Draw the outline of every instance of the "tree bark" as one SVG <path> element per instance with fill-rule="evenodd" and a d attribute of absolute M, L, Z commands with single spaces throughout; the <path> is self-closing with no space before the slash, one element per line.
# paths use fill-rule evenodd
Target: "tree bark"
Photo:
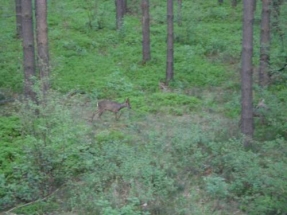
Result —
<path fill-rule="evenodd" d="M 272 0 L 272 3 L 273 13 L 272 13 L 275 20 L 274 20 L 276 24 L 277 24 L 276 22 L 280 20 L 278 20 L 280 16 L 280 6 L 282 5 L 283 1 L 284 0 Z"/>
<path fill-rule="evenodd" d="M 280 6 L 282 5 L 283 1 L 284 0 L 272 0 L 272 13 L 273 21 L 272 26 L 275 30 L 275 31 L 279 36 L 281 41 L 281 45 L 283 48 L 284 50 L 284 32 L 280 26 Z"/>
<path fill-rule="evenodd" d="M 166 84 L 168 84 L 170 80 L 172 80 L 174 76 L 173 65 L 174 61 L 173 38 L 174 31 L 173 33 L 173 21 L 174 17 L 173 10 L 173 0 L 167 0 L 167 56 L 166 75 Z"/>
<path fill-rule="evenodd" d="M 182 0 L 178 0 L 177 3 L 178 3 L 177 18 L 177 22 L 178 26 L 182 26 Z"/>
<path fill-rule="evenodd" d="M 118 30 L 122 27 L 123 23 L 124 11 L 124 0 L 115 0 L 116 10 L 116 29 Z"/>
<path fill-rule="evenodd" d="M 233 8 L 237 6 L 238 0 L 232 0 L 231 3 L 231 5 Z"/>
<path fill-rule="evenodd" d="M 15 4 L 16 18 L 16 37 L 18 38 L 22 38 L 22 13 L 21 0 L 15 0 Z"/>
<path fill-rule="evenodd" d="M 270 12 L 271 0 L 262 0 L 261 24 L 260 48 L 260 55 L 259 76 L 259 85 L 262 87 L 268 85 L 270 79 L 268 73 L 270 54 Z"/>
<path fill-rule="evenodd" d="M 223 4 L 223 0 L 218 0 L 219 5 L 222 5 Z"/>
<path fill-rule="evenodd" d="M 149 10 L 149 0 L 142 0 L 142 15 L 143 13 L 142 22 L 142 29 L 143 41 L 142 45 L 143 51 L 143 64 L 151 59 L 150 48 L 150 24 L 149 19 L 150 21 Z"/>
<path fill-rule="evenodd" d="M 42 91 L 45 96 L 50 87 L 49 78 L 49 56 L 48 41 L 48 37 L 47 16 L 47 0 L 36 0 L 36 30 L 38 57 L 38 67 L 39 69 L 42 86 Z"/>
<path fill-rule="evenodd" d="M 23 56 L 24 78 L 24 93 L 25 97 L 32 100 L 36 103 L 36 94 L 33 90 L 34 81 L 35 75 L 35 60 L 34 41 L 32 11 L 32 0 L 24 0 L 26 1 L 22 1 L 22 34 L 23 38 L 22 42 L 23 50 Z"/>
<path fill-rule="evenodd" d="M 252 67 L 253 45 L 253 24 L 254 18 L 255 0 L 243 0 L 243 29 L 242 52 L 242 57 L 241 80 L 241 132 L 245 135 L 244 142 L 244 146 L 247 148 L 251 147 L 251 141 L 253 137 L 254 130 L 253 113 L 253 106 L 252 85 L 253 81 L 252 80 Z"/>
<path fill-rule="evenodd" d="M 127 2 L 127 0 L 122 0 L 123 10 L 123 16 L 127 13 L 128 9 Z"/>

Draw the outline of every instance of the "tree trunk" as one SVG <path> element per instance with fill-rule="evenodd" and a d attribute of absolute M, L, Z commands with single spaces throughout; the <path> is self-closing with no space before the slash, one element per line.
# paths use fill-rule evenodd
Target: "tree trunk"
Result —
<path fill-rule="evenodd" d="M 233 8 L 237 6 L 238 0 L 232 0 L 231 3 L 231 5 Z"/>
<path fill-rule="evenodd" d="M 22 38 L 22 13 L 21 0 L 15 0 L 15 4 L 16 18 L 16 37 L 18 38 Z"/>
<path fill-rule="evenodd" d="M 251 141 L 253 137 L 254 130 L 253 115 L 253 107 L 252 84 L 252 67 L 253 45 L 253 24 L 254 18 L 255 0 L 243 0 L 243 28 L 242 51 L 242 57 L 241 80 L 241 132 L 245 135 L 244 144 L 245 147 L 248 148 L 251 146 Z"/>
<path fill-rule="evenodd" d="M 143 41 L 142 45 L 143 51 L 143 64 L 151 59 L 150 48 L 150 25 L 149 18 L 150 20 L 149 13 L 149 0 L 142 0 L 142 15 L 143 13 L 142 22 L 142 27 Z"/>
<path fill-rule="evenodd" d="M 261 23 L 261 27 L 260 48 L 260 56 L 259 77 L 259 85 L 262 87 L 268 85 L 269 81 L 268 69 L 269 65 L 270 53 L 270 12 L 271 0 L 262 0 L 262 4 Z"/>
<path fill-rule="evenodd" d="M 127 0 L 122 0 L 123 10 L 123 16 L 127 13 L 128 9 L 127 4 Z"/>
<path fill-rule="evenodd" d="M 182 26 L 182 14 L 181 16 L 182 12 L 182 0 L 178 0 L 177 3 L 178 3 L 177 18 L 177 22 L 178 26 Z"/>
<path fill-rule="evenodd" d="M 118 30 L 122 27 L 124 14 L 124 4 L 123 0 L 115 0 L 116 10 L 116 29 Z"/>
<path fill-rule="evenodd" d="M 50 88 L 49 79 L 49 59 L 48 38 L 47 17 L 47 0 L 36 0 L 36 30 L 38 56 L 38 64 L 40 75 L 42 86 L 42 90 L 44 96 Z"/>
<path fill-rule="evenodd" d="M 173 52 L 174 54 L 173 45 L 173 16 L 174 18 L 173 11 L 173 0 L 167 0 L 167 56 L 166 75 L 166 84 L 168 84 L 170 80 L 172 80 L 174 75 L 173 66 Z"/>
<path fill-rule="evenodd" d="M 35 76 L 35 62 L 34 41 L 33 27 L 32 10 L 32 0 L 24 0 L 26 1 L 22 1 L 22 34 L 23 38 L 22 42 L 23 48 L 23 56 L 24 78 L 24 91 L 25 97 L 30 99 L 36 102 L 36 95 L 34 91 L 33 90 L 33 83 L 34 83 L 33 79 Z"/>
<path fill-rule="evenodd" d="M 223 4 L 223 0 L 218 0 L 219 5 L 222 5 Z"/>
<path fill-rule="evenodd" d="M 272 26 L 275 30 L 275 31 L 279 36 L 281 41 L 281 45 L 284 50 L 284 32 L 280 26 L 280 6 L 282 5 L 283 1 L 284 0 L 272 0 L 272 15 L 273 19 Z"/>
<path fill-rule="evenodd" d="M 284 0 L 272 0 L 272 3 L 273 13 L 272 13 L 275 20 L 274 20 L 275 22 L 280 20 L 277 19 L 279 19 L 280 15 L 280 6 L 282 5 L 283 1 Z"/>

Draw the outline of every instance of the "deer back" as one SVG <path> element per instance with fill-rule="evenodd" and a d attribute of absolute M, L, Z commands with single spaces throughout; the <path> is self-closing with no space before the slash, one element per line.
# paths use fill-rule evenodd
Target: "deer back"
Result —
<path fill-rule="evenodd" d="M 124 103 L 120 103 L 108 100 L 102 100 L 98 102 L 98 108 L 99 112 L 110 111 L 116 113 L 123 108 L 127 107 L 128 108 L 130 109 L 131 108 L 130 105 L 128 98 Z"/>

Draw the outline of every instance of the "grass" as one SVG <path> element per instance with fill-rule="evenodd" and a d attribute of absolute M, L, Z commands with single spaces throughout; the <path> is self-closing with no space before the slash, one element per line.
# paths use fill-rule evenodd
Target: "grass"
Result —
<path fill-rule="evenodd" d="M 166 6 L 164 1 L 151 1 L 151 61 L 143 65 L 141 57 L 141 18 L 137 1 L 129 0 L 130 13 L 125 17 L 123 29 L 115 30 L 115 7 L 113 2 L 101 0 L 70 1 L 48 1 L 48 16 L 52 90 L 46 106 L 40 106 L 40 118 L 35 117 L 35 103 L 27 108 L 18 103 L 1 106 L 0 127 L 0 146 L 3 157 L 0 161 L 0 211 L 15 206 L 14 213 L 29 214 L 55 213 L 60 214 L 199 214 L 270 214 L 286 210 L 284 203 L 286 180 L 285 164 L 286 128 L 285 115 L 286 91 L 283 85 L 276 85 L 268 91 L 261 92 L 254 86 L 255 102 L 264 96 L 270 109 L 263 124 L 258 118 L 254 151 L 246 152 L 242 146 L 238 123 L 240 112 L 240 82 L 239 77 L 241 42 L 241 18 L 242 5 L 232 9 L 227 1 L 220 7 L 216 1 L 203 1 L 183 2 L 182 15 L 182 26 L 177 26 L 175 14 L 175 35 L 174 58 L 175 79 L 164 91 L 158 86 L 165 78 L 166 52 Z M 22 85 L 22 53 L 21 42 L 15 38 L 15 22 L 13 2 L 7 0 L 1 5 L 0 66 L 0 92 L 17 92 L 21 97 Z M 130 98 L 132 110 L 123 109 L 121 119 L 117 122 L 111 112 L 104 113 L 101 119 L 89 120 L 96 109 L 96 102 L 103 98 L 123 102 L 125 98 Z M 273 42 L 272 59 L 277 62 L 283 57 L 279 39 Z M 255 25 L 255 56 L 258 56 L 259 25 Z M 86 93 L 69 96 L 75 89 Z M 260 10 L 256 10 L 256 24 L 260 18 Z M 24 201 L 33 203 L 18 208 Z M 274 190 L 278 190 L 278 195 L 274 194 Z"/>

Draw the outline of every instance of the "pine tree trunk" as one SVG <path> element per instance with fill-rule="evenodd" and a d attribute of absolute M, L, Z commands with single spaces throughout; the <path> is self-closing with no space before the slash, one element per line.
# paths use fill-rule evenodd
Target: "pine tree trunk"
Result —
<path fill-rule="evenodd" d="M 143 13 L 142 22 L 142 27 L 143 41 L 142 45 L 143 51 L 143 64 L 151 59 L 150 48 L 150 25 L 149 18 L 150 20 L 149 13 L 149 0 L 142 0 L 142 15 Z"/>
<path fill-rule="evenodd" d="M 48 38 L 47 17 L 47 0 L 37 0 L 36 3 L 36 30 L 38 56 L 38 67 L 39 69 L 42 86 L 42 90 L 44 95 L 46 94 L 50 87 L 49 80 L 49 59 Z"/>
<path fill-rule="evenodd" d="M 15 0 L 15 4 L 16 18 L 16 37 L 18 38 L 22 38 L 22 13 L 21 0 Z"/>
<path fill-rule="evenodd" d="M 280 13 L 280 7 L 283 3 L 283 0 L 272 0 L 272 11 L 273 11 L 272 13 L 275 20 L 273 21 L 275 22 L 279 21 Z"/>
<path fill-rule="evenodd" d="M 123 0 L 115 0 L 116 10 L 116 29 L 118 30 L 122 27 L 123 23 L 124 11 L 124 4 Z"/>
<path fill-rule="evenodd" d="M 177 22 L 178 26 L 182 26 L 182 0 L 178 0 L 177 3 L 178 3 L 177 18 Z"/>
<path fill-rule="evenodd" d="M 243 0 L 243 29 L 242 52 L 242 57 L 241 80 L 241 130 L 245 137 L 244 144 L 247 149 L 251 146 L 251 141 L 253 137 L 254 130 L 253 115 L 253 106 L 252 85 L 253 81 L 252 80 L 252 67 L 253 45 L 253 24 L 254 18 L 255 0 Z"/>
<path fill-rule="evenodd" d="M 263 87 L 264 86 L 268 85 L 269 81 L 268 69 L 269 65 L 270 53 L 270 12 L 271 0 L 262 0 L 262 4 L 261 23 L 261 27 L 260 48 L 260 56 L 259 77 L 259 85 Z"/>
<path fill-rule="evenodd" d="M 22 42 L 23 48 L 23 56 L 24 78 L 24 91 L 25 97 L 30 99 L 36 102 L 36 95 L 33 89 L 34 82 L 33 79 L 35 76 L 35 61 L 34 40 L 33 28 L 32 9 L 32 0 L 24 0 L 26 1 L 22 1 L 22 34 L 23 38 Z"/>
<path fill-rule="evenodd" d="M 170 80 L 172 80 L 174 75 L 173 66 L 173 61 L 174 61 L 173 57 L 174 52 L 173 47 L 173 20 L 174 16 L 173 11 L 173 0 L 168 0 L 167 3 L 167 56 L 166 75 L 166 84 L 168 84 Z"/>
<path fill-rule="evenodd" d="M 122 0 L 123 8 L 123 16 L 127 13 L 128 9 L 127 2 L 127 0 Z"/>
<path fill-rule="evenodd" d="M 232 0 L 231 3 L 231 5 L 233 8 L 237 6 L 238 0 Z"/>
<path fill-rule="evenodd" d="M 283 0 L 272 0 L 272 16 L 273 20 L 272 22 L 272 26 L 275 30 L 275 31 L 279 36 L 281 41 L 281 45 L 284 49 L 284 32 L 280 26 L 280 7 L 283 3 Z"/>

